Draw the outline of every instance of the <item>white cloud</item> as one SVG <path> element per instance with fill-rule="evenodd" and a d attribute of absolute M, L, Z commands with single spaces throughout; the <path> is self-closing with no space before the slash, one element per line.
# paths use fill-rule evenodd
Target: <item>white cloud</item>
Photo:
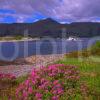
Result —
<path fill-rule="evenodd" d="M 34 13 L 39 12 L 45 16 L 47 17 L 51 17 L 57 19 L 61 21 L 61 20 L 63 21 L 67 20 L 78 21 L 84 21 L 91 20 L 95 18 L 100 17 L 100 8 L 99 3 L 100 5 L 100 0 L 90 0 L 92 1 L 88 0 L 61 0 L 63 1 L 57 0 L 1 0 L 0 3 L 0 9 L 4 9 L 4 8 L 8 9 L 12 9 L 16 11 L 16 14 L 10 15 L 16 17 L 16 15 L 18 19 L 18 23 L 20 19 L 22 23 L 23 21 L 23 20 L 27 18 L 32 16 Z"/>

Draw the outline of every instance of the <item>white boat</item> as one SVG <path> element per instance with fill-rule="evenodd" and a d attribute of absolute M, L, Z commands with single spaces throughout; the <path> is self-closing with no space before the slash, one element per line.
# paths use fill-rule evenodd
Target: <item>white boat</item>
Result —
<path fill-rule="evenodd" d="M 70 37 L 66 40 L 69 41 L 82 41 L 78 38 L 74 37 Z"/>

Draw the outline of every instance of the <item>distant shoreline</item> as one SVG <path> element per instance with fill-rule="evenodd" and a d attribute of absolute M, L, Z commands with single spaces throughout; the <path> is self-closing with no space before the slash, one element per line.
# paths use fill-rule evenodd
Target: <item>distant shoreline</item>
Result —
<path fill-rule="evenodd" d="M 2 43 L 2 42 L 26 42 L 26 41 L 37 41 L 37 40 L 42 40 L 40 38 L 33 38 L 33 39 L 21 39 L 21 40 L 0 40 L 0 43 Z M 65 38 L 64 40 L 67 40 L 67 41 L 78 41 L 78 39 L 77 38 L 74 39 L 74 38 L 71 38 L 69 37 L 69 38 Z M 55 38 L 55 39 L 59 39 L 59 38 Z M 81 38 L 79 38 L 80 40 Z M 43 38 L 43 39 L 45 39 Z M 60 39 L 62 39 L 60 38 Z M 75 40 L 76 39 L 76 40 Z"/>
<path fill-rule="evenodd" d="M 26 41 L 24 42 L 29 41 L 41 40 L 39 39 L 24 39 L 20 40 L 0 40 L 0 43 L 4 42 L 2 43 L 7 42 L 23 42 Z"/>

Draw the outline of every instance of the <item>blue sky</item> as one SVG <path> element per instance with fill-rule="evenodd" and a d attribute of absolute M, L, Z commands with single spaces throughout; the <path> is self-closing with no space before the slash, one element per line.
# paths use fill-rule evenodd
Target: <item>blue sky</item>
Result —
<path fill-rule="evenodd" d="M 41 19 L 50 18 L 52 18 L 58 21 L 63 23 L 74 22 L 92 22 L 100 22 L 100 0 L 68 0 L 0 0 L 0 23 L 31 23 L 37 21 Z"/>
<path fill-rule="evenodd" d="M 0 9 L 0 15 L 6 15 L 2 18 L 1 19 L 3 20 L 0 20 L 1 23 L 16 23 L 18 20 L 16 15 L 16 11 L 12 9 L 13 10 L 5 9 Z M 27 18 L 24 19 L 24 20 L 24 23 L 25 22 L 30 23 L 35 22 L 39 20 L 47 18 L 47 17 L 42 14 L 38 12 L 35 13 L 31 15 Z M 22 20 L 23 20 L 23 18 L 21 21 L 21 19 L 20 17 L 19 22 L 21 22 L 22 21 L 23 22 Z M 14 16 L 15 16 L 15 17 L 14 18 Z"/>

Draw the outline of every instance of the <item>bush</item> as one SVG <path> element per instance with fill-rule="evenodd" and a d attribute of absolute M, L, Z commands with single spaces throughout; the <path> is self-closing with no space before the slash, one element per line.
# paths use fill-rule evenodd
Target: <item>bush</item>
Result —
<path fill-rule="evenodd" d="M 66 53 L 66 57 L 70 58 L 74 58 L 83 57 L 83 58 L 88 57 L 90 56 L 90 52 L 87 50 L 83 50 L 81 51 L 72 52 L 67 54 Z"/>
<path fill-rule="evenodd" d="M 14 75 L 10 74 L 6 74 L 0 73 L 0 100 L 8 100 L 10 96 L 12 99 L 12 94 L 14 97 L 14 94 L 13 87 L 17 84 L 16 79 L 16 77 Z"/>
<path fill-rule="evenodd" d="M 24 37 L 20 36 L 15 36 L 16 41 L 17 40 L 20 40 Z"/>
<path fill-rule="evenodd" d="M 26 81 L 20 84 L 16 90 L 16 97 L 20 100 L 22 99 L 27 100 L 63 100 L 72 99 L 70 98 L 74 99 L 75 98 L 77 94 L 81 96 L 83 95 L 87 95 L 88 93 L 88 88 L 79 81 L 80 80 L 79 71 L 78 71 L 76 66 L 67 66 L 63 64 L 54 64 L 56 65 L 51 65 L 47 67 L 42 67 L 39 69 L 34 69 Z"/>
<path fill-rule="evenodd" d="M 91 52 L 93 55 L 97 55 L 100 56 L 100 41 L 97 41 L 91 48 Z"/>
<path fill-rule="evenodd" d="M 0 89 L 4 89 L 9 87 L 13 85 L 15 82 L 16 77 L 14 75 L 10 74 L 2 74 L 1 72 L 0 77 Z"/>

